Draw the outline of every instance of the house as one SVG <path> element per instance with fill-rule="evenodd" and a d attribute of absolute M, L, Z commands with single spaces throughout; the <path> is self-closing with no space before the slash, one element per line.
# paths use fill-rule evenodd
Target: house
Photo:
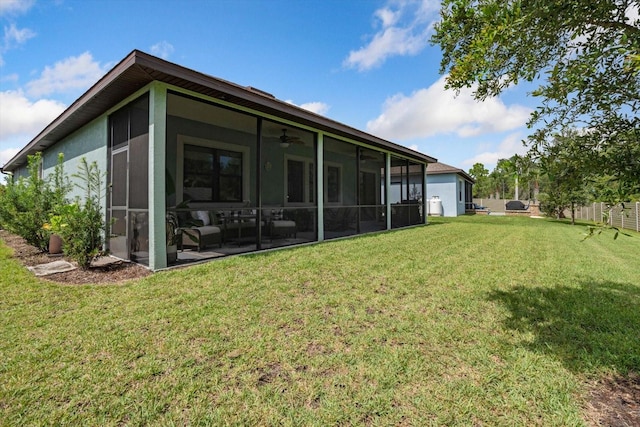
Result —
<path fill-rule="evenodd" d="M 440 198 L 441 206 L 441 210 L 440 215 L 452 217 L 465 214 L 465 209 L 471 208 L 472 202 L 472 187 L 475 181 L 471 176 L 462 170 L 443 163 L 436 162 L 427 164 L 426 178 L 427 182 L 427 197 L 428 201 L 432 201 L 434 197 Z M 428 210 L 428 214 L 437 214 L 433 210 Z M 427 205 L 431 206 L 432 202 Z"/>
<path fill-rule="evenodd" d="M 52 122 L 3 167 L 3 171 L 18 176 L 25 173 L 28 155 L 43 152 L 43 175 L 53 172 L 58 153 L 64 153 L 65 171 L 74 173 L 81 158 L 96 162 L 101 170 L 106 171 L 110 191 L 104 196 L 103 207 L 107 219 L 113 222 L 107 245 L 112 255 L 139 263 L 156 270 L 175 264 L 234 254 L 300 244 L 426 223 L 424 199 L 413 196 L 425 193 L 424 171 L 433 158 L 282 101 L 261 90 L 228 82 L 134 50 Z M 410 171 L 417 171 L 422 178 L 410 182 Z M 392 179 L 391 169 L 398 172 Z"/>

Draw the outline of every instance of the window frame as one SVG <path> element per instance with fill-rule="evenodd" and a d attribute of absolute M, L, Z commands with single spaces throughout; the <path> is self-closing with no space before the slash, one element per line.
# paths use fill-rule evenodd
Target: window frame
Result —
<path fill-rule="evenodd" d="M 313 159 L 297 155 L 285 154 L 284 157 L 284 206 L 314 206 L 315 197 L 311 196 L 315 194 L 316 187 L 315 182 L 316 177 L 314 173 L 314 181 L 312 184 L 310 181 L 311 174 L 315 172 L 315 163 Z M 289 175 L 289 161 L 293 161 L 303 163 L 303 174 L 302 178 L 303 182 L 303 201 L 290 202 L 288 197 L 289 189 L 288 183 Z"/>
<path fill-rule="evenodd" d="M 323 166 L 324 168 L 324 181 L 323 185 L 324 189 L 324 204 L 327 206 L 339 206 L 343 205 L 343 187 L 344 183 L 343 176 L 343 166 L 341 163 L 331 162 L 325 162 Z M 334 168 L 338 170 L 338 196 L 339 196 L 337 201 L 331 201 L 329 197 L 329 168 Z"/>
<path fill-rule="evenodd" d="M 244 203 L 250 193 L 250 155 L 251 147 L 240 145 L 182 135 L 177 135 L 176 178 L 176 199 L 180 204 L 184 199 L 184 163 L 185 145 L 197 146 L 207 148 L 218 151 L 228 151 L 242 154 L 241 171 L 241 200 L 237 201 L 201 200 L 193 200 L 194 202 L 203 203 L 207 203 L 219 205 L 238 204 Z"/>

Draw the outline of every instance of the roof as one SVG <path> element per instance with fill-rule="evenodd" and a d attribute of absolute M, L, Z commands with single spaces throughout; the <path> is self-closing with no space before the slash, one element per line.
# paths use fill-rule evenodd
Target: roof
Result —
<path fill-rule="evenodd" d="M 403 166 L 392 166 L 390 169 L 390 175 L 392 176 L 396 176 L 402 174 L 407 174 L 407 169 Z M 422 175 L 423 173 L 421 164 L 416 165 L 414 164 L 415 165 L 410 165 L 408 169 L 408 175 Z"/>
<path fill-rule="evenodd" d="M 158 81 L 207 96 L 220 99 L 264 113 L 302 124 L 339 136 L 400 153 L 411 158 L 429 163 L 436 162 L 435 158 L 429 156 L 359 130 L 278 99 L 268 93 L 249 86 L 241 86 L 167 61 L 135 49 L 74 102 L 3 166 L 2 171 L 12 171 L 27 163 L 27 156 L 50 147 L 86 124 L 98 117 L 124 99 L 153 81 Z"/>
<path fill-rule="evenodd" d="M 426 174 L 429 175 L 448 174 L 452 173 L 457 174 L 463 177 L 472 183 L 475 183 L 475 179 L 463 170 L 450 165 L 438 162 L 436 162 L 427 164 L 427 169 Z"/>

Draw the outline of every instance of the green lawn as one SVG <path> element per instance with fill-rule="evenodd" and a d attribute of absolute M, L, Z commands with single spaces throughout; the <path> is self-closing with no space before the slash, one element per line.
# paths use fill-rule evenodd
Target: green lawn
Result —
<path fill-rule="evenodd" d="M 10 250 L 0 243 L 0 425 L 187 425 L 581 425 L 588 380 L 608 374 L 640 371 L 640 234 L 613 240 L 609 234 L 582 241 L 583 227 L 539 219 L 479 216 L 432 220 L 428 226 L 273 252 L 233 258 L 155 274 L 148 278 L 119 285 L 58 285 L 38 280 L 10 258 Z"/>

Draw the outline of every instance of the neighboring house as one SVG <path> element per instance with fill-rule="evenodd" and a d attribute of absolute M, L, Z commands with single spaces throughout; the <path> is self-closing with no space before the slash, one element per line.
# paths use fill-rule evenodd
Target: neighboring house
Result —
<path fill-rule="evenodd" d="M 435 196 L 440 199 L 442 206 L 442 215 L 452 217 L 464 214 L 466 208 L 470 207 L 472 203 L 472 187 L 475 182 L 473 178 L 461 169 L 442 163 L 437 162 L 435 163 L 429 163 L 427 167 L 427 196 L 428 202 Z M 429 210 L 428 214 L 433 214 Z"/>
<path fill-rule="evenodd" d="M 136 50 L 127 56 L 40 133 L 3 167 L 3 171 L 19 176 L 25 173 L 28 155 L 43 152 L 43 175 L 53 172 L 58 153 L 64 153 L 66 173 L 74 173 L 81 158 L 96 162 L 101 170 L 106 171 L 110 192 L 104 196 L 103 207 L 113 226 L 106 246 L 114 256 L 144 264 L 154 271 L 176 263 L 305 243 L 425 223 L 424 193 L 426 165 L 436 161 L 431 157 L 350 127 L 280 100 L 256 88 L 240 86 L 166 61 Z M 181 228 L 176 229 L 178 251 L 166 241 L 175 223 Z"/>

